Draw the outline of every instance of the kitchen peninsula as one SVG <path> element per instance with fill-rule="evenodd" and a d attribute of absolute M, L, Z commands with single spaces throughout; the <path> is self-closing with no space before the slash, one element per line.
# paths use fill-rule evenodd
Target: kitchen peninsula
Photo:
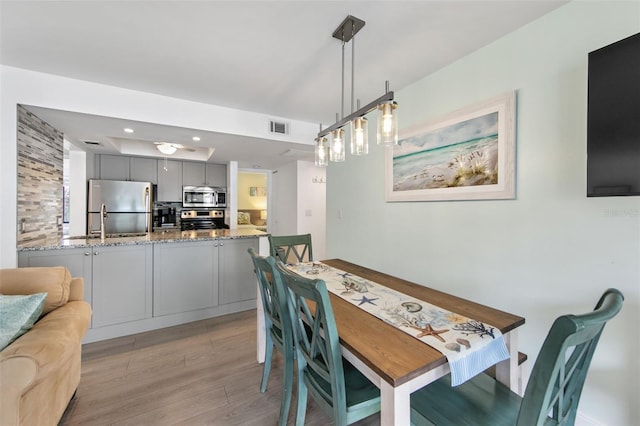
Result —
<path fill-rule="evenodd" d="M 93 307 L 92 324 L 85 338 L 85 343 L 127 335 L 256 308 L 256 280 L 247 250 L 251 247 L 257 250 L 266 244 L 267 233 L 251 229 L 218 229 L 208 230 L 155 232 L 141 236 L 108 236 L 104 241 L 99 238 L 71 237 L 54 240 L 43 240 L 22 244 L 17 248 L 19 267 L 52 266 L 61 265 L 67 267 L 73 276 L 83 276 L 85 283 L 85 298 Z"/>

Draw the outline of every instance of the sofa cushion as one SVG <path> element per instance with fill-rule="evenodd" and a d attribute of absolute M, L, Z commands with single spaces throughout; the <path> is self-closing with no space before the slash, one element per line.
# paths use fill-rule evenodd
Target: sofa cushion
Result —
<path fill-rule="evenodd" d="M 20 336 L 28 331 L 39 318 L 42 310 L 47 293 L 37 293 L 23 296 L 15 295 L 0 295 L 0 312 L 3 312 L 0 316 L 0 351 Z"/>
<path fill-rule="evenodd" d="M 4 269 L 0 269 L 0 293 L 7 295 L 25 295 L 45 292 L 47 295 L 42 312 L 42 316 L 67 303 L 69 299 L 71 275 L 67 268 L 61 266 L 59 267 L 35 267 Z"/>

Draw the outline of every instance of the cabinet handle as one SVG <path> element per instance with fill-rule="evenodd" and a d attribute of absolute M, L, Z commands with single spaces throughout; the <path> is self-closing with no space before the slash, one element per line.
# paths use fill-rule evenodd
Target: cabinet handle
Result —
<path fill-rule="evenodd" d="M 86 256 L 88 256 L 92 253 L 88 252 L 85 252 L 84 255 Z"/>
<path fill-rule="evenodd" d="M 220 245 L 221 246 L 225 245 L 221 242 Z"/>
<path fill-rule="evenodd" d="M 97 256 L 99 253 L 98 251 L 95 251 L 94 254 L 95 255 Z"/>

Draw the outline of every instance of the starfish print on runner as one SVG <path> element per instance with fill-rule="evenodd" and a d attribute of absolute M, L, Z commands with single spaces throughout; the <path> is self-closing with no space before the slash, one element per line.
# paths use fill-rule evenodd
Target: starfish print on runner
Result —
<path fill-rule="evenodd" d="M 411 327 L 415 329 L 420 330 L 420 333 L 415 337 L 420 338 L 427 336 L 432 336 L 444 343 L 445 341 L 446 340 L 439 335 L 443 333 L 450 331 L 447 329 L 436 330 L 429 324 L 427 324 L 425 328 L 423 328 L 417 327 L 412 325 Z"/>
<path fill-rule="evenodd" d="M 379 299 L 377 298 L 370 299 L 363 295 L 361 299 L 352 299 L 352 300 L 361 302 L 357 305 L 359 306 L 363 305 L 364 303 L 368 303 L 378 306 L 372 302 Z"/>

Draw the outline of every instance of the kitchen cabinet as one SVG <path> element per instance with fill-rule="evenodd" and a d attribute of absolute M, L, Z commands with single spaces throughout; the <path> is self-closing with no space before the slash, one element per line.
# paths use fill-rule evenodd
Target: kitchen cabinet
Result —
<path fill-rule="evenodd" d="M 130 180 L 136 181 L 157 183 L 158 168 L 157 165 L 158 160 L 151 158 L 130 157 Z"/>
<path fill-rule="evenodd" d="M 158 165 L 157 167 L 158 160 L 150 158 L 143 158 L 126 156 L 102 154 L 98 156 L 99 160 L 99 168 L 98 179 L 110 180 L 139 181 L 157 183 Z"/>
<path fill-rule="evenodd" d="M 247 249 L 251 247 L 258 251 L 258 240 L 254 238 L 248 239 L 227 239 L 190 243 L 179 243 L 156 245 L 154 255 L 154 316 L 166 315 L 208 308 L 226 304 L 256 299 L 256 279 Z"/>
<path fill-rule="evenodd" d="M 82 277 L 84 280 L 84 298 L 88 303 L 92 304 L 92 250 L 89 248 L 79 248 L 75 249 L 53 250 L 44 250 L 21 252 L 18 253 L 18 267 L 40 267 L 63 266 L 69 269 L 72 277 Z"/>
<path fill-rule="evenodd" d="M 226 173 L 227 169 L 225 165 L 208 163 L 183 162 L 183 185 L 202 185 L 220 187 L 226 187 Z"/>
<path fill-rule="evenodd" d="M 257 298 L 257 281 L 251 259 L 248 253 L 248 249 L 253 248 L 257 253 L 258 249 L 258 238 L 250 238 L 248 239 L 238 239 L 220 240 L 219 247 L 219 256 L 220 304 L 225 304 L 249 300 Z"/>
<path fill-rule="evenodd" d="M 133 246 L 103 247 L 96 247 L 93 252 L 93 328 L 150 318 L 152 314 L 152 300 L 153 278 L 152 261 L 153 245 L 135 245 Z"/>
<path fill-rule="evenodd" d="M 178 202 L 182 201 L 183 171 L 183 161 L 162 159 L 157 161 L 158 188 L 157 201 L 174 202 Z"/>
<path fill-rule="evenodd" d="M 204 241 L 204 242 L 159 244 L 155 246 L 154 255 L 154 316 L 158 316 L 178 313 L 218 306 L 218 241 Z"/>
<path fill-rule="evenodd" d="M 227 169 L 226 165 L 218 164 L 205 163 L 205 184 L 209 186 L 223 187 L 227 187 Z"/>
<path fill-rule="evenodd" d="M 99 179 L 108 180 L 129 180 L 130 172 L 129 174 L 130 166 L 130 158 L 126 156 L 111 155 L 101 154 L 99 157 Z"/>
<path fill-rule="evenodd" d="M 198 186 L 205 185 L 205 167 L 204 163 L 187 162 L 183 162 L 183 185 L 189 185 Z"/>
<path fill-rule="evenodd" d="M 85 283 L 85 298 L 92 306 L 93 313 L 91 327 L 95 328 L 150 318 L 152 314 L 152 292 L 153 278 L 152 261 L 153 245 L 134 245 L 130 246 L 102 247 L 19 252 L 19 266 L 66 266 L 73 276 L 83 276 Z"/>
<path fill-rule="evenodd" d="M 205 183 L 210 186 L 218 186 L 227 187 L 227 167 L 223 164 L 211 164 L 207 163 L 205 166 Z"/>

